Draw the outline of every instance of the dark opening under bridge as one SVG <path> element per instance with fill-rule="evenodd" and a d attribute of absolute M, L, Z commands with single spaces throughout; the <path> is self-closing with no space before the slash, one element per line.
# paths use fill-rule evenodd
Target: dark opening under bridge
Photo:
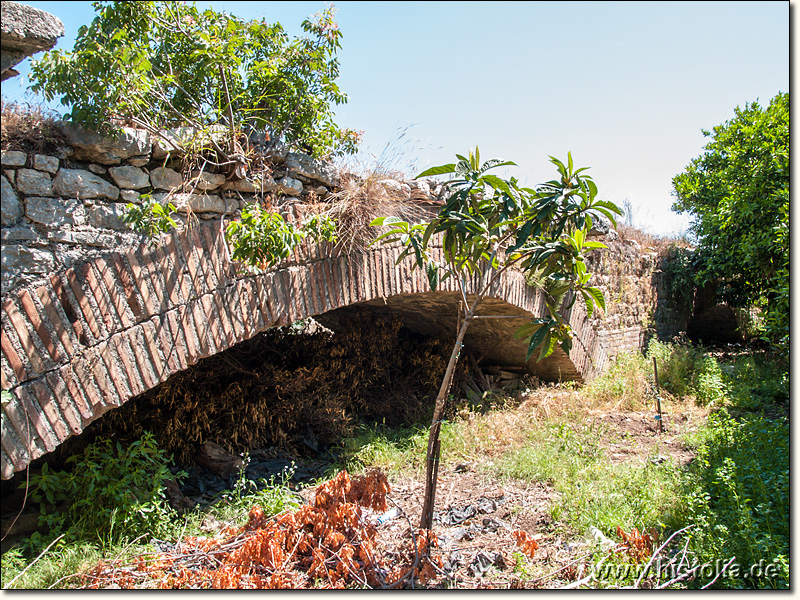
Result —
<path fill-rule="evenodd" d="M 418 332 L 435 335 L 455 333 L 458 295 L 451 279 L 433 293 L 422 270 L 412 270 L 410 259 L 394 264 L 402 249 L 397 244 L 350 254 L 334 253 L 332 244 L 305 244 L 296 250 L 293 257 L 269 271 L 257 274 L 238 272 L 229 258 L 219 228 L 201 224 L 184 231 L 163 235 L 156 245 L 145 244 L 130 251 L 111 253 L 51 274 L 48 279 L 7 294 L 2 307 L 2 388 L 12 395 L 3 405 L 1 466 L 3 479 L 7 479 L 115 407 L 167 380 L 170 376 L 271 327 L 287 325 L 305 317 L 317 316 L 335 329 L 337 313 L 359 307 L 398 313 L 406 326 Z M 477 319 L 469 330 L 464 346 L 496 364 L 521 367 L 545 380 L 589 380 L 606 365 L 606 352 L 580 301 L 566 314 L 577 339 L 568 357 L 560 350 L 540 363 L 524 362 L 525 344 L 512 338 L 522 319 Z M 481 314 L 526 317 L 545 315 L 542 293 L 526 284 L 521 272 L 506 272 L 482 304 Z"/>

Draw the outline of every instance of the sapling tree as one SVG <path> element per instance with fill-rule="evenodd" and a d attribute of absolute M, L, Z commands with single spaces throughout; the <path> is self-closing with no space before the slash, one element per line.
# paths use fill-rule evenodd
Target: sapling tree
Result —
<path fill-rule="evenodd" d="M 440 211 L 430 222 L 410 223 L 395 217 L 380 217 L 371 224 L 388 228 L 376 238 L 375 243 L 400 242 L 404 247 L 397 261 L 410 257 L 417 267 L 425 270 L 431 288 L 434 292 L 446 279 L 454 279 L 460 298 L 459 323 L 454 346 L 436 398 L 427 447 L 426 486 L 420 527 L 432 528 L 440 449 L 439 435 L 447 398 L 466 332 L 475 319 L 493 317 L 478 314 L 479 305 L 493 285 L 509 269 L 519 269 L 532 281 L 539 282 L 545 293 L 547 315 L 533 319 L 521 326 L 515 335 L 528 341 L 526 361 L 538 350 L 538 361 L 548 356 L 559 346 L 568 354 L 572 346 L 572 331 L 560 311 L 569 292 L 573 292 L 565 302 L 570 306 L 580 296 L 586 304 L 587 313 L 591 316 L 596 305 L 604 308 L 604 299 L 600 290 L 588 284 L 590 277 L 584 259 L 584 251 L 605 247 L 601 242 L 586 240 L 594 219 L 602 215 L 614 222 L 621 211 L 615 204 L 597 199 L 597 187 L 584 168 L 574 169 L 571 153 L 566 164 L 551 156 L 551 162 L 557 167 L 559 178 L 532 188 L 521 187 L 515 178 L 505 179 L 488 172 L 499 167 L 516 166 L 513 162 L 489 160 L 482 163 L 478 148 L 467 157 L 457 154 L 457 162 L 427 169 L 417 177 L 453 175 L 445 184 L 446 200 Z M 443 260 L 437 260 L 435 248 L 441 246 Z"/>

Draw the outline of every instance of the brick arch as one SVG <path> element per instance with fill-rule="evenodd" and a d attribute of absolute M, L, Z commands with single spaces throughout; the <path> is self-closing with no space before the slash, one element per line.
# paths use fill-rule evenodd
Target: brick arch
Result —
<path fill-rule="evenodd" d="M 394 264 L 402 249 L 398 246 L 382 247 L 348 255 L 334 255 L 330 244 L 305 244 L 296 250 L 293 257 L 266 273 L 239 273 L 229 259 L 219 227 L 202 224 L 184 231 L 164 235 L 156 243 L 102 256 L 51 275 L 46 281 L 8 294 L 1 309 L 2 388 L 11 392 L 12 400 L 3 405 L 1 466 L 5 480 L 85 427 L 106 412 L 168 379 L 171 375 L 264 330 L 357 304 L 412 314 L 429 312 L 432 302 L 445 307 L 456 302 L 452 282 L 433 294 L 423 273 L 406 261 Z M 587 379 L 605 363 L 605 354 L 579 303 L 567 314 L 579 340 L 571 352 L 541 362 L 559 365 L 559 375 L 567 379 Z M 509 272 L 497 283 L 485 305 L 522 317 L 543 315 L 544 305 L 540 293 L 526 285 L 521 273 Z M 492 335 L 510 335 L 510 331 L 496 330 Z"/>

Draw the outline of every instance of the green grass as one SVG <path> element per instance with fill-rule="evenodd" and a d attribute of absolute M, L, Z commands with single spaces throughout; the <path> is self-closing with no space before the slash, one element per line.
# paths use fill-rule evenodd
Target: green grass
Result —
<path fill-rule="evenodd" d="M 613 464 L 599 445 L 600 436 L 586 428 L 580 429 L 568 422 L 560 422 L 530 432 L 529 443 L 525 447 L 508 452 L 496 465 L 496 472 L 500 477 L 549 482 L 561 496 L 550 509 L 552 517 L 565 522 L 585 536 L 591 527 L 596 527 L 609 537 L 614 537 L 617 525 L 628 531 L 634 527 L 642 531 L 655 527 L 662 529 L 676 525 L 675 514 L 678 509 L 676 498 L 680 483 L 679 471 L 670 459 L 657 464 L 648 460 Z"/>

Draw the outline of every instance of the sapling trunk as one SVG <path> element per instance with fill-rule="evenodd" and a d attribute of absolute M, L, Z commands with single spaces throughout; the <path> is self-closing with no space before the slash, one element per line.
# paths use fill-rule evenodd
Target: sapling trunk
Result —
<path fill-rule="evenodd" d="M 433 511 L 435 499 L 440 453 L 440 447 L 439 436 L 441 428 L 441 419 L 444 412 L 445 404 L 452 382 L 455 370 L 463 344 L 463 338 L 470 324 L 479 300 L 478 298 L 469 310 L 459 328 L 456 340 L 440 389 L 436 398 L 432 422 L 429 432 L 424 499 L 420 527 L 428 530 L 432 529 L 433 521 Z"/>

